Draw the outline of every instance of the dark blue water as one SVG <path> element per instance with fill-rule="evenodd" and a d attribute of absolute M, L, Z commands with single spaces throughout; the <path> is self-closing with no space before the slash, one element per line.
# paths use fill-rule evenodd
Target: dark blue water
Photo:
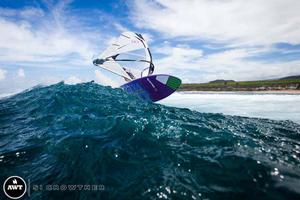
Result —
<path fill-rule="evenodd" d="M 184 109 L 170 107 L 144 102 L 120 90 L 89 83 L 70 85 L 60 83 L 47 87 L 40 87 L 0 100 L 0 179 L 2 184 L 8 176 L 15 175 L 23 177 L 30 186 L 25 198 L 32 199 L 177 199 L 300 199 L 300 125 L 289 121 L 274 121 L 270 120 L 228 116 L 217 114 L 205 114 Z M 62 185 L 76 185 L 76 189 L 61 189 Z M 84 189 L 82 185 L 90 185 L 90 190 Z M 100 185 L 97 189 L 91 190 L 92 185 Z M 0 200 L 6 198 L 1 190 Z M 59 190 L 52 191 L 59 185 Z"/>

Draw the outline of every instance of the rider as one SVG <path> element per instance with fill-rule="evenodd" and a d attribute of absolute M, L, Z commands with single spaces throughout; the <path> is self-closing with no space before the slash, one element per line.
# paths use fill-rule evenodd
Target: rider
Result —
<path fill-rule="evenodd" d="M 123 68 L 123 69 L 128 75 L 133 81 L 135 78 L 131 71 L 128 69 L 124 67 Z M 129 79 L 124 77 L 124 79 L 128 82 L 132 80 Z"/>

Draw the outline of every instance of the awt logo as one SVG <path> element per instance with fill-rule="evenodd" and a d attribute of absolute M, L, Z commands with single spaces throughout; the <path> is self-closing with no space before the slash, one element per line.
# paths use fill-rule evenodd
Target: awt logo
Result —
<path fill-rule="evenodd" d="M 11 176 L 6 179 L 3 185 L 3 190 L 6 196 L 12 199 L 18 199 L 22 197 L 26 193 L 27 187 L 26 183 L 21 177 L 17 176 Z"/>

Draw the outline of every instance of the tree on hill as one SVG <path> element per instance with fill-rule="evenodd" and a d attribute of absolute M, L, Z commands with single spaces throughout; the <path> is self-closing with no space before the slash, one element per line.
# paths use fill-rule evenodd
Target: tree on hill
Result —
<path fill-rule="evenodd" d="M 218 84 L 222 83 L 221 84 L 223 83 L 224 85 L 228 85 L 226 84 L 230 82 L 236 82 L 233 80 L 226 80 L 222 79 L 218 79 L 216 80 L 208 82 L 211 83 L 220 83 Z"/>

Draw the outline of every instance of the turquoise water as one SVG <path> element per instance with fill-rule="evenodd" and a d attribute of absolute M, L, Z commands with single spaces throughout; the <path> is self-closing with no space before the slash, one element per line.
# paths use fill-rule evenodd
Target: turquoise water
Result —
<path fill-rule="evenodd" d="M 38 87 L 0 100 L 0 179 L 2 183 L 8 176 L 15 175 L 22 176 L 30 187 L 26 197 L 31 199 L 160 199 L 298 199 L 300 195 L 300 125 L 290 121 L 281 121 L 216 114 L 201 113 L 187 109 L 171 107 L 144 102 L 118 89 L 114 89 L 91 83 L 68 85 L 61 83 L 46 87 Z M 104 190 L 98 191 L 77 190 L 71 191 L 50 191 L 43 188 L 47 185 L 102 185 Z M 35 185 L 41 186 L 43 190 L 36 190 Z M 1 190 L 0 199 L 5 199 Z"/>

